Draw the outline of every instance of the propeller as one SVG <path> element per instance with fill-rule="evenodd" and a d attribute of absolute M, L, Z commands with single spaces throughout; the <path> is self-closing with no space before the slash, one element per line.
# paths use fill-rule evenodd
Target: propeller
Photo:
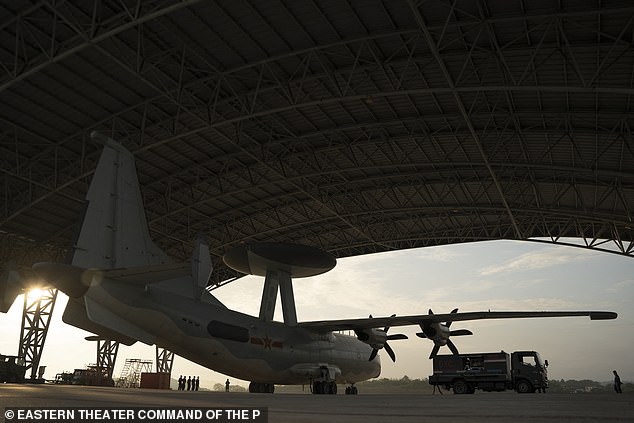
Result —
<path fill-rule="evenodd" d="M 429 358 L 432 359 L 438 354 L 440 347 L 446 345 L 454 355 L 460 354 L 457 348 L 450 338 L 452 336 L 458 336 L 473 335 L 471 331 L 465 329 L 453 330 L 453 331 L 449 329 L 453 321 L 449 321 L 445 323 L 433 323 L 425 325 L 420 325 L 423 332 L 415 334 L 421 338 L 427 338 L 433 341 L 435 344 L 430 354 Z M 458 313 L 458 308 L 454 308 L 450 314 Z M 433 315 L 433 310 L 429 309 L 428 314 Z"/>
<path fill-rule="evenodd" d="M 387 341 L 407 339 L 409 338 L 403 334 L 398 334 L 386 335 L 391 326 L 387 326 L 382 329 L 372 329 L 372 333 L 371 335 L 366 332 L 355 331 L 359 339 L 374 347 L 373 348 L 370 355 L 368 361 L 372 361 L 377 356 L 379 349 L 384 348 L 394 363 L 396 360 L 395 352 L 390 346 Z M 394 317 L 397 315 L 394 314 L 389 317 Z M 368 318 L 372 318 L 371 314 Z"/>

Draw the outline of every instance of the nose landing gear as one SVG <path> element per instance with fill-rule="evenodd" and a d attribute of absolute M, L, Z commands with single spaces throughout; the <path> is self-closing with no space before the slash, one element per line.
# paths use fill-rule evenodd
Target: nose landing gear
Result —
<path fill-rule="evenodd" d="M 347 387 L 346 386 L 345 393 L 347 395 L 357 395 L 358 393 L 358 391 L 357 387 L 352 384 L 351 386 Z"/>
<path fill-rule="evenodd" d="M 252 382 L 249 385 L 249 392 L 252 393 L 274 393 L 275 384 Z"/>
<path fill-rule="evenodd" d="M 337 393 L 337 385 L 335 381 L 315 381 L 312 385 L 312 394 L 329 394 L 333 395 Z"/>

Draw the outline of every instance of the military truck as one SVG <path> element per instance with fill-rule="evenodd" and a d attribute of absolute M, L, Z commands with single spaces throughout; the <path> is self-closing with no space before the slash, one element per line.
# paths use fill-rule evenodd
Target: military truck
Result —
<path fill-rule="evenodd" d="M 547 372 L 548 360 L 543 362 L 539 354 L 534 351 L 517 351 L 510 354 L 502 352 L 461 354 L 455 355 L 438 355 L 433 358 L 433 375 L 429 377 L 429 384 L 436 386 L 443 386 L 448 390 L 453 389 L 454 394 L 473 394 L 477 388 L 486 391 L 495 391 L 514 390 L 519 393 L 545 392 L 548 385 Z"/>
<path fill-rule="evenodd" d="M 24 377 L 26 369 L 24 358 L 16 356 L 4 355 L 0 354 L 0 383 L 24 383 L 25 377 Z"/>

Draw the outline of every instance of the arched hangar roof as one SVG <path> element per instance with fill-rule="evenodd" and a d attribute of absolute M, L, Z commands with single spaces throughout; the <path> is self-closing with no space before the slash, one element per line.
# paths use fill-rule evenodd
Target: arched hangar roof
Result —
<path fill-rule="evenodd" d="M 62 255 L 71 243 L 100 147 L 88 135 L 98 129 L 125 145 L 135 153 L 151 231 L 156 242 L 176 258 L 187 258 L 196 233 L 206 233 L 215 256 L 244 241 L 285 241 L 319 246 L 339 257 L 397 249 L 481 240 L 577 237 L 588 245 L 632 256 L 634 193 L 633 85 L 634 81 L 634 6 L 631 1 L 424 0 L 364 1 L 353 0 L 267 1 L 133 1 L 29 2 L 10 0 L 0 4 L 0 257 L 25 263 Z"/>

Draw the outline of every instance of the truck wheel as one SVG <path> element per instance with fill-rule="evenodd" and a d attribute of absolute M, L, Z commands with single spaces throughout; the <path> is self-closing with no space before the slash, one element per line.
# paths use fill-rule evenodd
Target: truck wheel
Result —
<path fill-rule="evenodd" d="M 454 394 L 465 394 L 469 392 L 469 387 L 467 383 L 463 380 L 456 380 L 458 381 L 454 382 L 453 387 Z"/>
<path fill-rule="evenodd" d="M 519 393 L 528 393 L 533 392 L 533 389 L 531 383 L 526 380 L 521 380 L 517 382 L 516 387 L 516 391 Z"/>

